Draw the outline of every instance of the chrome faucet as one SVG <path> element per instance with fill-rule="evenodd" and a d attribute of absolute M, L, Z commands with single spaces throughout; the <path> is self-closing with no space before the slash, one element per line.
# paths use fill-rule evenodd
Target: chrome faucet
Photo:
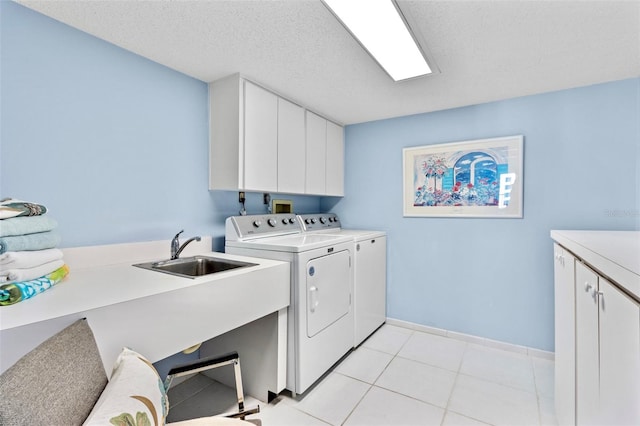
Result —
<path fill-rule="evenodd" d="M 179 231 L 174 237 L 171 242 L 171 260 L 178 259 L 180 254 L 188 244 L 195 240 L 200 242 L 201 238 L 200 236 L 193 237 L 184 242 L 181 246 L 179 240 L 179 235 L 185 231 L 183 230 Z"/>

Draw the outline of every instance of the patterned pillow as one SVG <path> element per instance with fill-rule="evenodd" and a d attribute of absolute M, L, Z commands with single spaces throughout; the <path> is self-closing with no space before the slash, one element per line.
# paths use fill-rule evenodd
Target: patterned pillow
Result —
<path fill-rule="evenodd" d="M 168 409 L 168 399 L 162 382 L 157 372 L 151 363 L 138 353 L 128 348 L 124 348 L 116 361 L 110 380 L 86 421 L 84 425 L 151 425 L 155 426 L 164 425 Z"/>

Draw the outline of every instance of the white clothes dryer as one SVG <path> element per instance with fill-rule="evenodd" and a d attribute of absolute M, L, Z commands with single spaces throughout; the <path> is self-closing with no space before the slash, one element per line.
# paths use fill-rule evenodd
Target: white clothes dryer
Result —
<path fill-rule="evenodd" d="M 298 216 L 298 220 L 306 234 L 348 236 L 352 239 L 354 258 L 353 302 L 354 308 L 354 348 L 360 344 L 386 321 L 386 233 L 382 231 L 349 229 L 342 229 L 338 216 L 334 213 L 308 214 Z"/>
<path fill-rule="evenodd" d="M 349 351 L 353 346 L 353 314 L 351 289 L 353 276 L 352 261 L 352 238 L 345 236 L 310 234 L 304 234 L 298 220 L 294 214 L 273 214 L 269 215 L 236 216 L 227 218 L 225 233 L 225 251 L 228 253 L 291 262 L 291 301 L 288 311 L 287 367 L 287 388 L 295 395 L 305 391 Z"/>

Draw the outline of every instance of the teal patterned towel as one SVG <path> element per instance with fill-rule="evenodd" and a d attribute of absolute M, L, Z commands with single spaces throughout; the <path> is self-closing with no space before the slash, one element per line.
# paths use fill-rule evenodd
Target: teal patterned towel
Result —
<path fill-rule="evenodd" d="M 0 219 L 4 219 L 21 216 L 36 216 L 41 215 L 47 212 L 47 208 L 45 206 L 34 203 L 8 198 L 0 200 Z"/>
<path fill-rule="evenodd" d="M 30 251 L 54 248 L 59 244 L 61 239 L 59 235 L 56 231 L 49 231 L 19 236 L 0 237 L 0 254 L 10 251 Z"/>
<path fill-rule="evenodd" d="M 69 269 L 67 265 L 63 265 L 62 267 L 49 274 L 31 281 L 26 281 L 2 285 L 0 285 L 0 306 L 10 305 L 30 298 L 52 287 L 66 277 L 69 272 Z"/>
<path fill-rule="evenodd" d="M 41 216 L 25 217 L 17 217 L 6 219 L 0 221 L 0 237 L 11 236 L 15 236 L 50 231 L 57 227 L 57 223 L 54 219 L 50 218 L 46 215 L 39 215 Z"/>

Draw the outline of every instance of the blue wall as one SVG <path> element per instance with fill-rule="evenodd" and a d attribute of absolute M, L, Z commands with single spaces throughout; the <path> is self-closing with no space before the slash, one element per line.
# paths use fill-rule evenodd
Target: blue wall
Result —
<path fill-rule="evenodd" d="M 153 62 L 11 2 L 0 1 L 2 62 L 1 69 L 0 197 L 11 197 L 42 203 L 59 223 L 63 247 L 169 239 L 180 229 L 185 229 L 185 237 L 197 234 L 215 236 L 215 249 L 223 250 L 224 218 L 238 214 L 237 192 L 208 192 L 208 93 L 206 84 Z M 319 197 L 282 196 L 293 201 L 296 212 L 307 213 L 319 210 Z M 248 194 L 247 209 L 251 215 L 265 212 L 261 194 Z"/>
<path fill-rule="evenodd" d="M 386 230 L 388 234 L 388 317 L 547 350 L 554 350 L 553 277 L 551 229 L 587 229 L 640 230 L 639 157 L 640 78 L 455 109 L 347 126 L 346 132 L 346 179 L 345 198 L 339 201 L 322 201 L 323 208 L 330 208 L 342 217 L 343 226 Z M 415 146 L 524 134 L 524 219 L 404 218 L 402 205 L 402 148 Z"/>

